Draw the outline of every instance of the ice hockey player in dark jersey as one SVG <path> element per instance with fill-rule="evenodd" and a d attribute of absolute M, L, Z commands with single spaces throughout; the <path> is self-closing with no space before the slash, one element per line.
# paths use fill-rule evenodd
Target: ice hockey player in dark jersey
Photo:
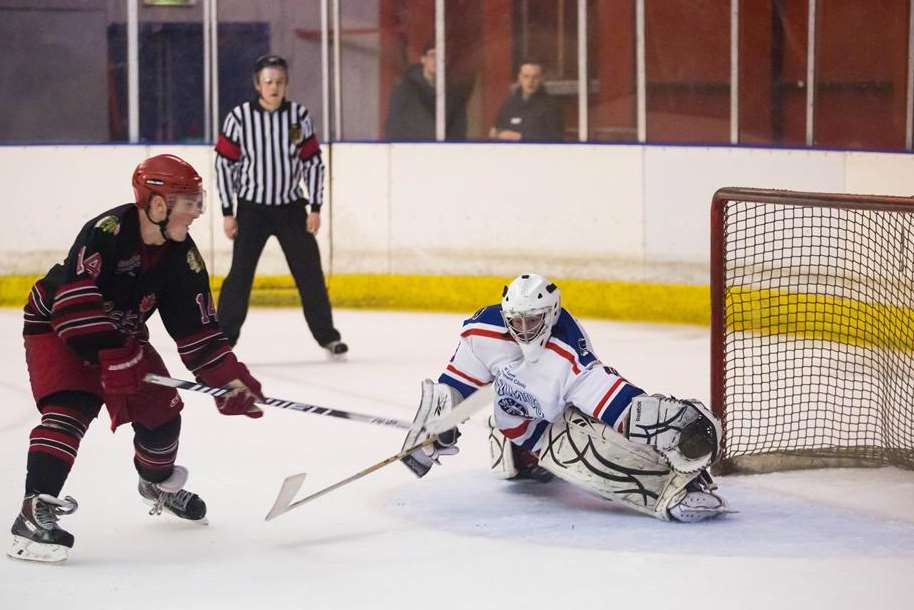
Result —
<path fill-rule="evenodd" d="M 484 307 L 464 322 L 457 348 L 436 382 L 424 381 L 416 423 L 442 415 L 482 387 L 492 383 L 496 397 L 489 422 L 490 467 L 500 478 L 547 481 L 555 475 L 602 497 L 658 519 L 693 522 L 715 517 L 729 510 L 707 471 L 718 453 L 721 430 L 717 419 L 698 399 L 681 400 L 662 394 L 649 395 L 599 360 L 582 325 L 560 305 L 560 289 L 540 275 L 522 274 L 504 288 L 501 303 Z M 426 475 L 440 456 L 456 454 L 457 430 L 441 434 L 434 445 L 417 450 L 402 460 L 418 477 Z M 426 439 L 421 431 L 409 432 L 403 447 L 412 447 Z"/>
<path fill-rule="evenodd" d="M 134 431 L 134 464 L 139 476 L 138 494 L 151 506 L 150 515 L 167 511 L 187 520 L 202 521 L 206 514 L 206 503 L 196 494 L 184 489 L 188 470 L 176 464 L 183 403 L 175 390 L 142 382 L 147 373 L 169 375 L 162 360 L 150 343 L 146 321 L 157 309 L 168 332 L 176 342 L 182 361 L 202 383 L 212 386 L 234 385 L 238 390 L 215 400 L 221 414 L 260 417 L 263 412 L 253 403 L 262 396 L 260 384 L 236 358 L 218 325 L 204 262 L 188 232 L 191 223 L 203 213 L 204 194 L 201 178 L 191 165 L 173 155 L 157 155 L 138 164 L 132 180 L 136 201 L 101 213 L 83 226 L 63 263 L 56 265 L 32 287 L 24 313 L 24 342 L 30 382 L 41 420 L 30 434 L 24 499 L 20 513 L 13 523 L 10 557 L 40 561 L 61 561 L 67 558 L 75 537 L 57 524 L 60 517 L 76 511 L 76 499 L 59 496 L 77 455 L 81 439 L 104 403 L 113 429 L 130 422 Z"/>

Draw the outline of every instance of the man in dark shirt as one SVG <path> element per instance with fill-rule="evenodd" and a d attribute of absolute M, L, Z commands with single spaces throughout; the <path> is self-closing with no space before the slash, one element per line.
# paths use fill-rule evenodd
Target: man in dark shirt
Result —
<path fill-rule="evenodd" d="M 555 99 L 543 90 L 543 69 L 540 63 L 532 61 L 525 61 L 520 65 L 515 90 L 503 104 L 498 113 L 494 127 L 490 131 L 491 138 L 509 141 L 559 141 L 563 139 L 564 122 L 561 108 Z"/>
<path fill-rule="evenodd" d="M 433 44 L 427 44 L 420 59 L 420 63 L 410 66 L 403 78 L 395 87 L 391 95 L 385 127 L 385 137 L 389 140 L 412 141 L 434 141 L 436 136 L 436 91 L 435 87 L 436 67 L 436 51 Z M 448 95 L 446 106 L 446 140 L 464 140 L 466 136 L 467 120 L 465 102 L 456 95 Z"/>
<path fill-rule="evenodd" d="M 58 562 L 67 558 L 75 537 L 57 525 L 58 518 L 76 511 L 77 503 L 72 497 L 58 498 L 76 458 L 82 437 L 105 403 L 113 429 L 130 422 L 134 430 L 134 464 L 139 476 L 139 494 L 153 506 L 150 515 L 167 511 L 187 520 L 202 521 L 207 507 L 199 495 L 183 489 L 188 471 L 176 463 L 183 405 L 175 389 L 143 383 L 146 373 L 169 375 L 162 360 L 149 341 L 146 321 L 157 309 L 167 331 L 176 342 L 181 359 L 202 383 L 215 387 L 234 386 L 237 390 L 215 400 L 220 413 L 258 418 L 263 412 L 254 403 L 263 398 L 259 383 L 237 359 L 219 327 L 202 256 L 187 231 L 203 211 L 202 180 L 193 167 L 178 157 L 160 154 L 141 163 L 132 176 L 136 202 L 121 205 L 92 218 L 83 226 L 65 259 L 34 284 L 24 311 L 24 341 L 29 378 L 41 421 L 30 433 L 23 506 L 11 529 L 14 543 L 7 554 L 18 559 Z"/>

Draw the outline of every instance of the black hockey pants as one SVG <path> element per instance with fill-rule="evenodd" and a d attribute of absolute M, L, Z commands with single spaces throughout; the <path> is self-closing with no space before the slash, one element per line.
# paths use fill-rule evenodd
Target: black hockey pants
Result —
<path fill-rule="evenodd" d="M 340 339 L 340 333 L 333 327 L 332 313 L 321 265 L 319 249 L 315 237 L 306 230 L 306 208 L 301 204 L 270 206 L 239 202 L 236 217 L 239 231 L 234 240 L 232 264 L 221 290 L 218 306 L 218 314 L 220 325 L 229 342 L 233 345 L 237 342 L 249 305 L 250 293 L 258 261 L 268 238 L 275 234 L 280 244 L 299 292 L 305 318 L 315 340 L 322 346 Z"/>

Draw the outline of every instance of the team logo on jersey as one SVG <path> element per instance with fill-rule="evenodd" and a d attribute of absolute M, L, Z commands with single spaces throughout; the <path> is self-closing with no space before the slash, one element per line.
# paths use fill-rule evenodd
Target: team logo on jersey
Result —
<path fill-rule="evenodd" d="M 542 408 L 537 398 L 531 393 L 516 387 L 502 376 L 498 376 L 493 385 L 496 396 L 496 405 L 509 415 L 526 418 L 543 418 L 544 416 Z"/>
<path fill-rule="evenodd" d="M 139 307 L 139 311 L 144 314 L 152 310 L 155 305 L 156 301 L 156 296 L 153 292 L 153 294 L 148 294 L 143 296 L 140 302 Z"/>
<path fill-rule="evenodd" d="M 104 233 L 115 235 L 119 234 L 119 221 L 116 215 L 109 215 L 100 219 L 95 225 L 95 227 Z"/>
<path fill-rule="evenodd" d="M 303 137 L 303 132 L 301 124 L 296 123 L 291 126 L 290 133 L 290 143 L 294 145 L 298 144 L 302 141 Z"/>
<path fill-rule="evenodd" d="M 204 264 L 202 258 L 196 248 L 192 246 L 188 251 L 186 259 L 188 266 L 193 272 L 198 273 L 202 272 L 204 268 Z"/>
<path fill-rule="evenodd" d="M 578 339 L 577 344 L 579 354 L 582 358 L 590 352 L 587 340 L 583 337 Z"/>
<path fill-rule="evenodd" d="M 85 257 L 86 246 L 82 246 L 77 256 L 76 267 L 76 275 L 88 274 L 93 279 L 97 278 L 100 274 L 102 266 L 101 255 L 97 252 L 88 257 Z"/>
<path fill-rule="evenodd" d="M 129 258 L 121 260 L 116 263 L 115 274 L 126 274 L 135 275 L 135 271 L 141 267 L 141 256 L 137 254 Z"/>

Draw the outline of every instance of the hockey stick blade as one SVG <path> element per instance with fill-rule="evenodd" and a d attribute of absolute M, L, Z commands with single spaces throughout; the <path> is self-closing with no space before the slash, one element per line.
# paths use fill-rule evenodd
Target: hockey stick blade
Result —
<path fill-rule="evenodd" d="M 287 477 L 282 486 L 273 507 L 266 517 L 268 521 L 276 517 L 366 476 L 392 463 L 399 461 L 420 448 L 431 445 L 436 441 L 440 432 L 446 431 L 465 422 L 468 418 L 488 404 L 488 398 L 482 393 L 465 401 L 444 416 L 428 421 L 424 430 L 431 435 L 421 442 L 403 450 L 398 453 L 362 470 L 351 476 L 311 494 L 303 499 L 293 502 L 291 500 L 300 488 L 305 476 L 304 473 Z"/>
<path fill-rule="evenodd" d="M 437 440 L 437 436 L 433 435 L 422 442 L 405 449 L 344 479 L 322 489 L 294 502 L 290 501 L 298 491 L 305 477 L 305 473 L 290 476 L 285 479 L 273 507 L 264 519 L 268 521 L 366 476 L 390 464 L 398 461 L 415 451 L 424 447 L 431 445 Z"/>
<path fill-rule="evenodd" d="M 383 417 L 342 410 L 268 397 L 263 400 L 258 400 L 257 404 L 265 405 L 271 407 L 345 419 L 371 424 L 410 430 L 414 427 L 412 423 L 394 418 Z M 219 397 L 236 390 L 236 388 L 230 387 L 217 388 L 189 381 L 153 374 L 147 374 L 144 379 L 147 383 L 202 393 L 215 397 Z"/>
<path fill-rule="evenodd" d="M 293 499 L 298 493 L 306 477 L 306 473 L 299 473 L 301 474 L 291 475 L 284 480 L 279 493 L 275 501 L 273 506 L 264 520 L 268 521 L 288 511 Z"/>

